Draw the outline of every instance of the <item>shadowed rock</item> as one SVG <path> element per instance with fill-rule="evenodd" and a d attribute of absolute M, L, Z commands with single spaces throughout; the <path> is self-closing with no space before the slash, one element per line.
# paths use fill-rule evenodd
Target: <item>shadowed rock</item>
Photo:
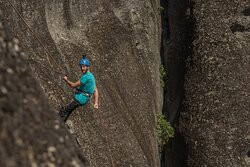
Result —
<path fill-rule="evenodd" d="M 188 55 L 190 51 L 189 45 L 192 36 L 191 27 L 188 22 L 189 18 L 188 12 L 188 4 L 189 4 L 187 0 L 161 0 L 161 6 L 165 7 L 162 13 L 162 43 L 161 52 L 163 63 L 166 67 L 167 75 L 167 79 L 165 89 L 164 104 L 163 109 L 168 121 L 175 127 L 175 134 L 174 138 L 170 140 L 165 148 L 162 153 L 162 166 L 175 167 L 181 167 L 185 166 L 186 152 L 186 144 L 183 136 L 179 132 L 178 128 L 179 116 L 182 109 L 181 106 L 184 95 L 184 82 L 185 64 L 185 60 Z"/>

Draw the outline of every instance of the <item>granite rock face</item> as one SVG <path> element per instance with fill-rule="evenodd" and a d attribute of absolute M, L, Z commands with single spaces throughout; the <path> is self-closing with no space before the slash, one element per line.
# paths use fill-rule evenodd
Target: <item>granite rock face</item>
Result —
<path fill-rule="evenodd" d="M 5 167 L 10 167 L 17 166 L 21 167 L 34 166 L 55 166 L 70 167 L 88 166 L 86 159 L 83 156 L 80 150 L 76 148 L 76 143 L 72 137 L 49 104 L 47 99 L 40 86 L 32 74 L 31 70 L 27 64 L 27 55 L 20 51 L 18 40 L 17 38 L 11 39 L 9 34 L 7 33 L 9 28 L 0 22 L 0 74 L 0 166 Z M 0 14 L 0 20 L 4 19 Z"/>
<path fill-rule="evenodd" d="M 234 0 L 214 1 L 206 1 L 194 0 L 192 9 L 196 27 L 195 39 L 193 43 L 193 55 L 187 66 L 187 72 L 185 84 L 185 93 L 186 99 L 184 103 L 187 112 L 182 113 L 183 118 L 182 123 L 189 145 L 189 151 L 188 166 L 193 167 L 210 166 L 217 166 L 224 167 L 233 166 L 244 167 L 249 166 L 249 157 L 250 140 L 249 136 L 250 132 L 249 112 L 250 104 L 250 39 L 249 26 L 250 22 L 249 9 L 249 1 L 245 0 L 238 1 Z"/>
<path fill-rule="evenodd" d="M 62 80 L 63 73 L 68 74 L 70 80 L 77 80 L 80 76 L 78 63 L 82 53 L 90 53 L 89 57 L 92 63 L 91 71 L 95 74 L 100 94 L 100 109 L 95 113 L 91 104 L 79 108 L 72 115 L 68 123 L 80 142 L 80 148 L 92 166 L 111 166 L 113 162 L 117 166 L 139 166 L 146 167 L 159 166 L 159 162 L 155 130 L 155 113 L 161 111 L 162 98 L 159 78 L 160 52 L 160 19 L 159 2 L 155 0 L 145 1 L 104 1 L 100 0 L 72 1 L 67 0 L 61 1 L 39 1 L 13 1 L 14 4 L 28 24 L 46 47 L 53 59 L 49 56 L 23 23 L 8 3 L 0 2 L 4 17 L 4 23 L 10 27 L 10 34 L 19 38 L 21 47 L 27 54 L 29 63 L 35 75 L 51 103 L 57 110 L 70 101 L 73 93 Z"/>

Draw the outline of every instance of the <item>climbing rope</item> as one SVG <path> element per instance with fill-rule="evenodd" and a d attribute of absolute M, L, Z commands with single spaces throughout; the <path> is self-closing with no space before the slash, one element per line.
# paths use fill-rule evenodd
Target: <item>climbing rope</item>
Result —
<path fill-rule="evenodd" d="M 16 12 L 21 19 L 28 28 L 32 34 L 37 40 L 44 49 L 45 52 L 47 56 L 49 56 L 52 61 L 53 59 L 54 64 L 62 71 L 64 71 L 60 65 L 59 67 L 59 65 L 55 60 L 47 49 L 36 34 L 35 33 L 30 27 L 22 16 L 12 3 L 11 4 L 10 0 L 7 0 L 12 7 Z M 104 137 L 105 135 L 104 140 L 104 141 L 108 149 L 110 161 L 111 161 L 112 167 L 115 167 L 114 161 L 112 157 L 110 146 L 108 142 L 107 136 L 105 134 Z M 104 124 L 102 118 L 100 118 L 101 129 L 101 133 L 104 134 L 104 129 L 103 130 Z M 53 65 L 51 63 L 48 57 L 47 59 L 48 61 L 51 66 Z M 62 74 L 62 72 L 58 72 L 61 74 Z M 98 121 L 98 118 L 97 119 Z"/>
<path fill-rule="evenodd" d="M 58 65 L 60 64 L 58 64 L 50 53 L 38 37 L 35 33 L 30 27 L 20 13 L 13 4 L 13 3 L 10 2 L 10 0 L 7 0 L 12 7 L 16 12 L 21 19 L 28 28 L 32 34 L 37 40 L 43 48 L 47 56 L 51 57 L 50 58 L 54 63 L 61 71 L 58 72 L 57 70 L 57 72 L 61 74 L 63 74 L 62 70 L 63 71 L 64 71 L 61 66 Z M 51 67 L 52 65 L 48 57 L 47 58 L 48 61 L 49 63 Z"/>

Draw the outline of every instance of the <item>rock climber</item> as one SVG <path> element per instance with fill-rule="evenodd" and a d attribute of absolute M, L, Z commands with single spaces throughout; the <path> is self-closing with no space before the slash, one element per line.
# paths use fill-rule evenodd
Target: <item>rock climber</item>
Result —
<path fill-rule="evenodd" d="M 99 97 L 98 90 L 96 86 L 96 81 L 94 76 L 90 71 L 90 67 L 91 63 L 90 62 L 86 57 L 86 55 L 83 55 L 83 56 L 79 63 L 82 74 L 81 78 L 77 81 L 76 82 L 72 82 L 69 80 L 68 80 L 67 76 L 64 76 L 63 79 L 71 88 L 76 88 L 76 92 L 75 92 L 73 100 L 65 107 L 62 107 L 59 112 L 59 115 L 65 123 L 72 112 L 74 110 L 78 107 L 87 104 L 90 100 L 93 94 L 94 96 L 94 108 L 98 110 L 99 104 L 98 105 Z"/>

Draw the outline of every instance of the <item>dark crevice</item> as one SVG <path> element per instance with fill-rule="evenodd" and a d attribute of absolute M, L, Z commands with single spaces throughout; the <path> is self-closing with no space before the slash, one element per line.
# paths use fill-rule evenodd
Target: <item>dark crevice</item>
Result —
<path fill-rule="evenodd" d="M 166 146 L 165 145 L 164 152 L 164 156 L 163 154 L 164 160 L 164 164 L 162 164 L 162 167 L 184 167 L 186 166 L 187 152 L 187 148 L 184 137 L 177 131 L 175 134 L 174 138 L 170 140 Z"/>
<path fill-rule="evenodd" d="M 244 32 L 246 30 L 245 27 L 237 23 L 234 23 L 230 28 L 233 33 L 238 32 Z"/>
<path fill-rule="evenodd" d="M 247 8 L 241 12 L 244 16 L 250 16 L 250 7 Z"/>
<path fill-rule="evenodd" d="M 184 90 L 185 64 L 187 61 L 187 57 L 191 57 L 192 53 L 192 42 L 194 38 L 194 29 L 193 6 L 194 4 L 188 0 L 161 0 L 161 8 L 164 9 L 161 13 L 162 23 L 161 48 L 161 56 L 162 64 L 165 68 L 167 72 L 167 78 L 165 81 L 164 96 L 163 113 L 167 119 L 175 129 L 175 135 L 164 148 L 163 152 L 161 154 L 161 167 L 185 167 L 186 165 L 187 154 L 188 154 L 186 142 L 184 137 L 179 131 L 179 126 L 180 114 L 182 111 L 182 101 L 184 97 Z"/>

